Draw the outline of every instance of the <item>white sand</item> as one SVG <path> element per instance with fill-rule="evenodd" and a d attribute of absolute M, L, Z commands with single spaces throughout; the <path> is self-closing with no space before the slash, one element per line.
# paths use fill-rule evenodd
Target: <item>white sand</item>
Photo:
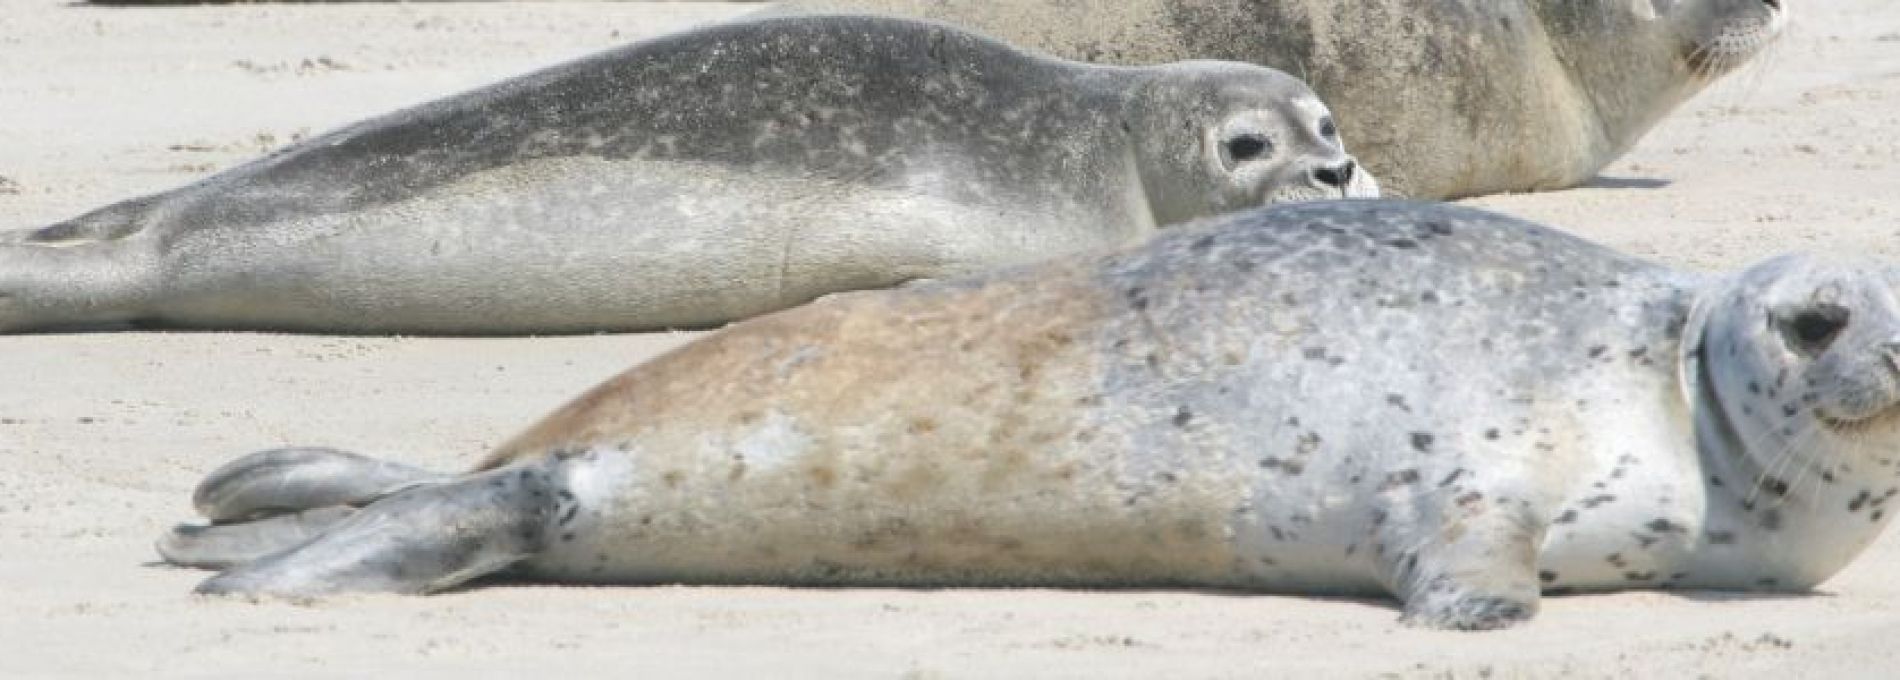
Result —
<path fill-rule="evenodd" d="M 527 675 L 994 677 L 1552 676 L 1889 677 L 1900 669 L 1900 540 L 1886 540 L 1812 597 L 1647 593 L 1551 598 L 1534 624 L 1500 634 L 1446 634 L 1401 629 L 1388 602 L 1175 592 L 954 591 L 492 586 L 435 598 L 363 597 L 306 606 L 197 599 L 186 593 L 205 573 L 152 566 L 151 539 L 189 513 L 188 490 L 205 471 L 239 452 L 288 443 L 327 443 L 451 470 L 585 386 L 689 335 L 511 339 L 389 339 L 206 333 L 113 333 L 0 337 L 0 676 L 512 676 Z M 721 5 L 559 4 L 260 6 L 104 9 L 51 0 L 0 0 L 0 228 L 34 226 L 134 194 L 175 185 L 246 158 L 274 143 L 640 36 L 747 10 Z M 1780 250 L 1813 249 L 1900 256 L 1900 3 L 1889 0 L 1793 1 L 1799 21 L 1776 55 L 1688 105 L 1608 173 L 1608 187 L 1476 201 L 1561 225 L 1623 248 L 1682 265 L 1725 269 Z"/>

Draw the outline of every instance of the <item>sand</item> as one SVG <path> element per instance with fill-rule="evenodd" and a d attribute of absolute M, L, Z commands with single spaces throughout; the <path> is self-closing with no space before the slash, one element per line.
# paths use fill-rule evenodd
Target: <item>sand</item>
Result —
<path fill-rule="evenodd" d="M 1887 538 L 1813 596 L 1638 593 L 1550 598 L 1534 624 L 1496 634 L 1449 634 L 1399 628 L 1390 602 L 1187 592 L 490 586 L 433 598 L 361 597 L 304 605 L 200 599 L 187 592 L 205 573 L 153 565 L 152 538 L 189 514 L 188 493 L 198 477 L 227 458 L 257 448 L 296 443 L 334 445 L 454 469 L 586 385 L 692 336 L 665 334 L 523 339 L 347 338 L 266 334 L 141 332 L 0 337 L 0 676 L 430 676 L 613 675 L 679 677 L 1597 677 L 1891 676 L 1900 621 L 1900 539 Z M 0 228 L 36 226 L 120 198 L 189 181 L 298 136 L 645 35 L 751 10 L 716 4 L 470 4 L 99 8 L 55 0 L 0 0 Z M 1721 269 L 1794 248 L 1900 256 L 1900 5 L 1888 0 L 1792 2 L 1798 21 L 1773 55 L 1685 106 L 1591 188 L 1472 201 L 1560 225 L 1616 246 L 1682 266 Z"/>

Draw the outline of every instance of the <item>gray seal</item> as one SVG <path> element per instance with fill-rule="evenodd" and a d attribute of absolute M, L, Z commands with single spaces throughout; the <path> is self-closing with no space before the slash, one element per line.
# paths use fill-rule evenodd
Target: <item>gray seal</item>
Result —
<path fill-rule="evenodd" d="M 185 527 L 161 540 L 160 553 L 175 563 L 230 567 L 199 587 L 202 592 L 310 597 L 346 592 L 430 593 L 494 571 L 569 583 L 677 583 L 1186 586 L 1298 593 L 1392 594 L 1414 624 L 1463 629 L 1500 628 L 1533 616 L 1542 592 L 1657 587 L 1805 591 L 1847 565 L 1888 523 L 1900 450 L 1900 273 L 1879 265 L 1788 255 L 1724 277 L 1675 272 L 1521 220 L 1454 206 L 1365 201 L 1293 204 L 1163 234 L 1147 246 L 887 291 L 851 293 L 736 325 L 630 370 L 558 410 L 463 475 L 430 475 L 323 449 L 262 452 L 226 465 L 197 490 L 197 508 L 217 525 Z"/>
<path fill-rule="evenodd" d="M 1780 33 L 1788 17 L 1780 0 L 1041 0 L 793 0 L 786 9 L 870 11 L 928 17 L 984 31 L 1019 45 L 1075 59 L 1123 63 L 1145 63 L 1194 58 L 1228 59 L 1277 67 L 1306 79 L 1337 112 L 1340 128 L 1391 193 L 1417 198 L 1442 198 L 1569 187 L 1582 183 L 1632 147 L 1640 137 L 1683 101 L 1758 52 Z"/>
<path fill-rule="evenodd" d="M 765 20 L 713 27 L 643 42 L 347 127 L 177 190 L 115 204 L 76 219 L 14 235 L 0 245 L 0 331 L 126 322 L 157 326 L 380 333 L 479 334 L 580 332 L 710 326 L 798 304 L 822 294 L 956 274 L 1136 240 L 1165 225 L 1276 201 L 1377 195 L 1376 184 L 1345 151 L 1322 102 L 1298 79 L 1260 66 L 1206 62 L 1139 68 L 1090 66 L 1035 56 L 947 26 L 865 16 Z"/>

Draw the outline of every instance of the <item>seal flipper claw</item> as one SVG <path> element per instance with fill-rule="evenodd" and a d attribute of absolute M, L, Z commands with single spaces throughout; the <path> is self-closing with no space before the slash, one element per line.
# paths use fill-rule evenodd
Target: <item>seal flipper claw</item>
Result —
<path fill-rule="evenodd" d="M 238 458 L 214 470 L 194 489 L 193 504 L 201 515 L 215 522 L 231 522 L 335 506 L 360 506 L 415 485 L 445 480 L 445 476 L 420 469 L 329 448 L 296 447 L 260 451 Z"/>
<path fill-rule="evenodd" d="M 510 466 L 447 483 L 423 485 L 393 494 L 374 502 L 300 546 L 234 567 L 200 584 L 198 593 L 301 597 L 313 597 L 349 593 L 425 594 L 453 587 L 476 577 L 498 571 L 543 550 L 559 503 L 552 476 L 543 465 Z"/>
<path fill-rule="evenodd" d="M 166 562 L 180 566 L 214 569 L 224 569 L 297 546 L 339 523 L 356 512 L 355 507 L 333 506 L 302 511 L 253 521 L 230 524 L 198 525 L 179 525 L 160 538 L 155 547 Z"/>

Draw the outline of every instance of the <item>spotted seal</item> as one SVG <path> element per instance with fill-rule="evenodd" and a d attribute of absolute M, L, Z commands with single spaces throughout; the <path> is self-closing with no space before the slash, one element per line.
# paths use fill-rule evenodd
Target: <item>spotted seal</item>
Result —
<path fill-rule="evenodd" d="M 1190 58 L 1229 59 L 1278 67 L 1307 79 L 1334 108 L 1356 151 L 1392 192 L 1421 199 L 1570 187 L 1587 180 L 1630 148 L 1670 110 L 1771 43 L 1787 23 L 1785 0 L 1257 0 L 1215 2 L 1178 0 L 793 0 L 786 9 L 873 11 L 929 17 L 982 30 L 1017 44 L 1089 61 L 1142 63 Z"/>
<path fill-rule="evenodd" d="M 203 592 L 312 596 L 351 591 L 431 592 L 504 568 L 530 578 L 589 583 L 1184 585 L 1298 593 L 1389 593 L 1403 601 L 1405 620 L 1440 628 L 1493 629 L 1532 617 L 1542 591 L 1641 588 L 1807 590 L 1844 566 L 1888 523 L 1900 454 L 1900 274 L 1884 266 L 1787 255 L 1724 277 L 1677 272 L 1520 220 L 1451 205 L 1343 201 L 1279 207 L 1164 234 L 1146 246 L 899 289 L 849 294 L 732 326 L 607 381 L 533 426 L 465 475 L 439 476 L 324 450 L 264 451 L 225 466 L 198 489 L 197 506 L 219 525 L 181 527 L 159 546 L 171 562 L 230 567 L 199 587 Z"/>
<path fill-rule="evenodd" d="M 1149 68 L 1104 67 L 1050 60 L 941 25 L 866 17 L 799 17 L 722 25 L 643 42 L 338 130 L 183 188 L 106 207 L 76 219 L 16 235 L 0 249 L 0 331 L 128 321 L 159 326 L 450 334 L 586 332 L 714 325 L 797 304 L 821 294 L 955 274 L 1139 239 L 1159 226 L 1276 201 L 1377 194 L 1376 182 L 1345 151 L 1320 100 L 1303 83 L 1279 71 L 1239 64 L 1196 62 Z"/>

